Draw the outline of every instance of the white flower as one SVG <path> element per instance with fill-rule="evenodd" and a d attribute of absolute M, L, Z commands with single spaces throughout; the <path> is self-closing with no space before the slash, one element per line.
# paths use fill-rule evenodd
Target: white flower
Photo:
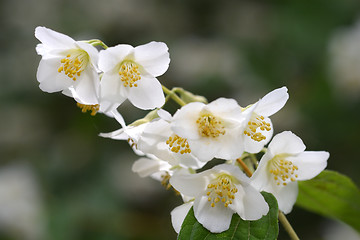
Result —
<path fill-rule="evenodd" d="M 286 86 L 281 88 L 276 89 L 266 95 L 256 103 L 249 107 L 245 109 L 243 113 L 246 117 L 245 126 L 243 137 L 245 151 L 251 153 L 258 153 L 270 140 L 272 136 L 273 132 L 272 122 L 269 117 L 277 112 L 284 106 L 287 101 L 289 97 Z"/>
<path fill-rule="evenodd" d="M 139 140 L 142 133 L 149 122 L 144 122 L 144 123 L 126 126 L 125 122 L 121 114 L 114 110 L 115 111 L 111 111 L 111 113 L 116 120 L 120 123 L 121 127 L 121 128 L 112 132 L 106 133 L 100 133 L 99 136 L 107 138 L 109 138 L 117 140 L 126 140 L 132 148 L 134 152 L 138 155 L 142 156 L 145 154 L 139 150 L 138 149 L 137 145 L 138 141 Z"/>
<path fill-rule="evenodd" d="M 327 165 L 327 160 L 329 157 L 329 153 L 324 151 L 305 151 L 305 146 L 301 139 L 291 132 L 289 131 L 285 131 L 276 135 L 270 143 L 266 152 L 261 159 L 258 167 L 251 178 L 254 186 L 261 191 L 265 191 L 273 194 L 278 201 L 279 209 L 286 214 L 290 212 L 294 204 L 295 204 L 298 192 L 298 186 L 297 181 L 308 180 L 319 174 Z"/>
<path fill-rule="evenodd" d="M 198 222 L 210 231 L 214 233 L 222 232 L 228 229 L 231 221 L 232 215 L 236 212 L 243 220 L 256 220 L 267 214 L 269 208 L 262 195 L 250 185 L 250 181 L 240 169 L 233 165 L 221 164 L 213 168 L 197 174 L 185 175 L 174 175 L 170 180 L 170 184 L 181 193 L 187 196 L 195 198 L 193 206 L 194 210 L 194 214 Z"/>
<path fill-rule="evenodd" d="M 177 111 L 174 116 L 172 121 L 171 128 L 177 135 L 184 139 L 187 139 L 192 153 L 201 161 L 208 161 L 215 157 L 231 160 L 239 157 L 243 152 L 243 146 L 241 134 L 243 130 L 241 129 L 243 119 L 241 108 L 234 99 L 220 98 L 206 105 L 198 102 L 189 103 Z"/>
<path fill-rule="evenodd" d="M 36 50 L 38 54 L 42 56 L 37 73 L 37 79 L 40 83 L 40 89 L 46 92 L 51 92 L 64 91 L 65 95 L 69 95 L 68 88 L 73 87 L 79 97 L 81 104 L 96 104 L 98 100 L 99 90 L 99 78 L 96 65 L 98 58 L 98 52 L 94 46 L 84 42 L 77 41 L 67 36 L 44 27 L 37 27 L 35 30 L 35 37 L 43 43 L 37 45 Z"/>
<path fill-rule="evenodd" d="M 135 47 L 129 45 L 121 44 L 101 51 L 99 58 L 99 67 L 104 73 L 101 80 L 101 97 L 104 99 L 119 105 L 127 99 L 135 106 L 142 109 L 152 109 L 160 107 L 164 104 L 165 100 L 161 85 L 156 78 L 166 72 L 168 68 L 170 60 L 169 56 L 168 49 L 165 43 L 157 42 L 149 42 L 151 43 Z"/>
<path fill-rule="evenodd" d="M 138 149 L 147 154 L 151 154 L 163 160 L 169 162 L 173 166 L 179 166 L 187 168 L 198 169 L 204 166 L 207 162 L 202 162 L 197 159 L 192 153 L 188 143 L 186 139 L 180 137 L 173 132 L 170 127 L 171 119 L 171 115 L 167 112 L 161 109 L 157 113 L 163 117 L 154 120 L 147 125 L 141 135 L 138 142 Z"/>

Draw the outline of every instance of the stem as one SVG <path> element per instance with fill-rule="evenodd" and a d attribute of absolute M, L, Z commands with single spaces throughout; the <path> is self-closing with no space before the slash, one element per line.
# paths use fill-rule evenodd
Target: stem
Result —
<path fill-rule="evenodd" d="M 279 220 L 283 226 L 285 230 L 286 230 L 290 237 L 290 239 L 295 240 L 299 240 L 299 238 L 289 222 L 284 214 L 280 211 L 279 212 L 279 216 L 278 214 Z"/>
<path fill-rule="evenodd" d="M 167 95 L 165 98 L 165 105 L 167 103 L 170 98 L 170 95 Z"/>
<path fill-rule="evenodd" d="M 238 162 L 244 170 L 247 176 L 250 177 L 252 176 L 252 172 L 251 171 L 247 166 L 241 159 L 242 158 L 238 158 L 237 160 Z"/>
<path fill-rule="evenodd" d="M 257 169 L 258 166 L 258 162 L 256 157 L 254 156 L 256 155 L 250 154 L 250 158 L 253 163 Z"/>
<path fill-rule="evenodd" d="M 162 88 L 165 94 L 169 96 L 177 103 L 181 106 L 185 106 L 186 104 L 179 96 L 175 94 L 173 90 L 170 90 L 163 85 L 162 84 Z"/>
<path fill-rule="evenodd" d="M 299 240 L 299 238 L 289 222 L 284 214 L 279 210 L 279 212 L 278 216 L 279 220 L 288 234 L 289 234 L 291 240 Z M 245 163 L 240 159 L 242 158 L 238 158 L 237 160 L 238 162 L 244 170 L 248 177 L 251 177 L 252 175 L 252 173 Z"/>

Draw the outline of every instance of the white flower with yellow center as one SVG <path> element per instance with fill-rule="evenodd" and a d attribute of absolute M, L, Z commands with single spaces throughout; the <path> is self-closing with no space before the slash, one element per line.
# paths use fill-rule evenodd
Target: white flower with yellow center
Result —
<path fill-rule="evenodd" d="M 279 209 L 286 214 L 290 212 L 297 199 L 298 189 L 297 181 L 308 180 L 318 175 L 327 165 L 327 161 L 329 157 L 329 153 L 324 151 L 305 151 L 305 146 L 301 139 L 291 132 L 289 130 L 276 135 L 270 143 L 266 152 L 261 159 L 258 167 L 251 178 L 254 186 L 259 190 L 271 193 L 277 198 Z"/>
<path fill-rule="evenodd" d="M 270 140 L 272 136 L 273 132 L 273 128 L 272 123 L 269 117 L 279 111 L 285 104 L 289 97 L 286 86 L 281 88 L 276 89 L 266 95 L 261 99 L 257 102 L 251 106 L 245 109 L 243 113 L 246 117 L 245 126 L 243 134 L 243 139 L 245 151 L 251 153 L 258 153 Z"/>
<path fill-rule="evenodd" d="M 157 112 L 161 118 L 155 119 L 147 125 L 142 133 L 140 138 L 138 142 L 138 149 L 147 154 L 151 154 L 170 163 L 173 166 L 179 166 L 187 168 L 198 169 L 204 166 L 207 162 L 202 162 L 197 159 L 191 152 L 189 144 L 185 138 L 180 137 L 171 130 L 170 126 L 172 118 L 170 114 L 161 109 Z"/>
<path fill-rule="evenodd" d="M 229 160 L 237 158 L 243 153 L 243 146 L 241 134 L 243 131 L 242 126 L 242 122 L 244 119 L 241 108 L 234 99 L 220 98 L 208 104 L 196 102 L 190 103 L 181 108 L 175 113 L 171 124 L 171 128 L 175 134 L 184 139 L 186 138 L 192 153 L 201 161 L 208 161 L 215 157 Z"/>
<path fill-rule="evenodd" d="M 151 42 L 147 44 L 135 47 L 125 44 L 121 44 L 101 51 L 99 58 L 99 67 L 104 73 L 101 80 L 101 97 L 105 100 L 112 102 L 119 105 L 127 99 L 135 106 L 141 109 L 152 109 L 160 107 L 164 104 L 165 100 L 161 85 L 156 77 L 165 73 L 168 68 L 170 60 L 167 45 L 161 42 Z"/>
<path fill-rule="evenodd" d="M 225 164 L 222 164 L 210 169 L 197 174 L 185 175 L 178 175 L 174 174 L 169 183 L 178 191 L 186 196 L 194 198 L 193 209 L 194 207 L 194 214 L 198 222 L 210 231 L 214 233 L 222 232 L 228 229 L 231 221 L 232 215 L 236 212 L 243 220 L 257 220 L 268 213 L 269 208 L 263 197 L 250 183 L 249 179 L 237 166 Z"/>
<path fill-rule="evenodd" d="M 65 95 L 69 95 L 69 88 L 72 87 L 76 92 L 82 104 L 97 104 L 99 93 L 99 84 L 100 82 L 97 70 L 98 52 L 95 47 L 85 42 L 76 41 L 68 36 L 54 31 L 44 27 L 37 27 L 35 30 L 35 37 L 42 42 L 36 46 L 36 50 L 38 54 L 42 56 L 37 72 L 37 79 L 40 83 L 40 89 L 46 92 L 51 92 L 63 91 Z"/>
<path fill-rule="evenodd" d="M 114 110 L 110 112 L 114 118 L 118 121 L 121 126 L 121 128 L 112 132 L 106 133 L 100 133 L 99 136 L 106 138 L 110 138 L 116 140 L 123 140 L 127 141 L 133 150 L 136 154 L 141 156 L 146 155 L 141 151 L 139 150 L 137 144 L 139 139 L 145 128 L 149 122 L 145 122 L 141 124 L 134 125 L 130 125 L 126 126 L 126 124 L 122 116 L 117 110 Z"/>

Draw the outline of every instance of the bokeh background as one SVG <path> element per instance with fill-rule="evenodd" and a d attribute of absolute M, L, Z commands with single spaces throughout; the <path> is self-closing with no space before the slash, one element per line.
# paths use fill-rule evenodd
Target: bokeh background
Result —
<path fill-rule="evenodd" d="M 156 181 L 139 177 L 131 171 L 131 165 L 137 158 L 127 143 L 98 137 L 99 133 L 119 129 L 119 123 L 100 114 L 94 117 L 81 113 L 73 100 L 58 93 L 50 94 L 42 92 L 38 87 L 36 72 L 40 57 L 36 55 L 35 47 L 38 42 L 33 35 L 35 27 L 41 25 L 66 34 L 78 40 L 99 38 L 110 46 L 125 42 L 136 46 L 153 40 L 166 42 L 170 50 L 171 61 L 169 70 L 158 79 L 168 88 L 179 86 L 206 97 L 210 101 L 222 96 L 235 98 L 243 106 L 253 103 L 270 91 L 285 85 L 289 88 L 290 99 L 284 108 L 272 117 L 276 133 L 289 129 L 303 139 L 309 150 L 327 150 L 331 154 L 327 169 L 336 170 L 351 177 L 356 184 L 360 183 L 359 167 L 360 111 L 360 23 L 360 2 L 356 0 L 322 0 L 264 1 L 244 0 L 238 1 L 188 0 L 0 0 L 0 84 L 0 240 L 58 240 L 175 239 L 176 235 L 171 226 L 170 211 L 182 202 L 171 191 L 167 191 Z M 295 207 L 288 218 L 302 239 L 359 239 L 353 230 L 345 225 Z M 146 114 L 125 103 L 120 110 L 128 124 Z M 281 226 L 279 239 L 288 239 Z"/>

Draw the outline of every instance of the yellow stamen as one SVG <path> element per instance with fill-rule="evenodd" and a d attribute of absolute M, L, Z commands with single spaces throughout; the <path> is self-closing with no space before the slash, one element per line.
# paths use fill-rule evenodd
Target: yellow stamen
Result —
<path fill-rule="evenodd" d="M 258 128 L 262 131 L 270 131 L 271 129 L 271 125 L 265 121 L 265 118 L 254 113 L 253 114 L 253 115 L 248 123 L 248 124 L 245 130 L 244 129 L 244 134 L 250 137 L 255 141 L 257 141 L 259 142 L 266 139 L 266 138 L 262 133 L 258 132 L 256 132 Z"/>
<path fill-rule="evenodd" d="M 171 135 L 166 142 L 167 146 L 168 144 L 170 149 L 172 152 L 179 153 L 180 151 L 180 154 L 191 153 L 191 149 L 189 147 L 189 143 L 188 145 L 187 139 L 182 138 L 177 135 Z"/>
<path fill-rule="evenodd" d="M 282 155 L 277 155 L 272 159 L 270 160 L 269 165 L 269 172 L 274 175 L 274 179 L 277 185 L 283 184 L 282 185 L 286 186 L 288 182 L 294 182 L 298 176 L 298 175 L 294 173 L 298 170 L 298 166 L 293 165 L 292 161 L 286 160 L 286 156 Z"/>
<path fill-rule="evenodd" d="M 92 105 L 88 105 L 77 103 L 77 106 L 82 109 L 83 114 L 84 113 L 88 111 L 91 111 L 91 115 L 94 116 L 95 116 L 97 112 L 98 112 L 100 107 L 99 104 Z"/>
<path fill-rule="evenodd" d="M 88 62 L 88 54 L 84 51 L 79 50 L 66 55 L 66 57 L 60 60 L 61 66 L 57 69 L 59 73 L 64 72 L 65 76 L 66 75 L 73 80 L 76 81 L 76 76 L 80 77 L 81 74 L 84 70 Z"/>
<path fill-rule="evenodd" d="M 139 84 L 135 83 L 141 79 L 141 77 L 138 65 L 131 61 L 124 61 L 121 65 L 121 66 L 118 73 L 119 73 L 121 81 L 122 81 L 124 86 L 127 87 L 137 87 L 138 85 Z"/>
<path fill-rule="evenodd" d="M 217 177 L 217 178 L 213 180 L 213 183 L 208 184 L 207 188 L 210 190 L 207 193 L 209 203 L 210 201 L 211 203 L 211 207 L 215 207 L 217 202 L 223 202 L 225 207 L 233 203 L 231 199 L 235 199 L 235 195 L 234 195 L 238 190 L 234 184 L 232 183 L 231 176 L 230 176 L 226 174 L 222 174 Z"/>
<path fill-rule="evenodd" d="M 209 114 L 204 114 L 199 117 L 196 122 L 198 126 L 199 132 L 199 134 L 203 137 L 207 137 L 216 138 L 220 136 L 225 134 L 224 124 L 223 123 L 219 118 L 212 115 L 213 114 L 207 113 Z"/>

